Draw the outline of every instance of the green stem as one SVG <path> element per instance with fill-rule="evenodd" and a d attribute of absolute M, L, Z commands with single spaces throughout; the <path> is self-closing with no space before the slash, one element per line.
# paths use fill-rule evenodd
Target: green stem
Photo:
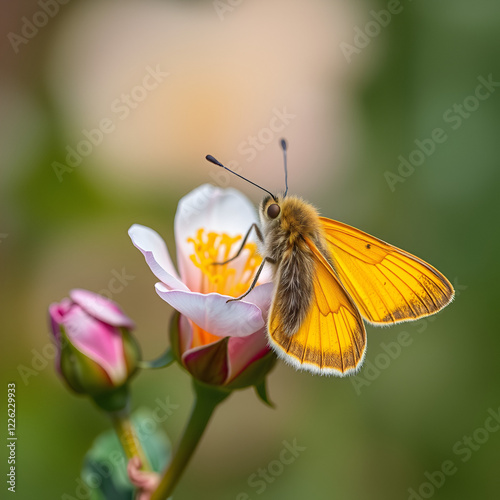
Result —
<path fill-rule="evenodd" d="M 122 446 L 126 456 L 130 460 L 133 456 L 138 456 L 142 462 L 141 470 L 147 471 L 151 471 L 152 469 L 148 459 L 144 451 L 129 417 L 128 412 L 124 411 L 120 412 L 110 413 L 114 428 Z"/>
<path fill-rule="evenodd" d="M 151 500 L 166 500 L 173 492 L 179 480 L 194 452 L 204 432 L 215 409 L 230 393 L 230 392 L 212 388 L 206 385 L 202 385 L 194 381 L 195 397 L 194 405 L 189 420 L 175 454 L 158 487 L 151 497 Z"/>

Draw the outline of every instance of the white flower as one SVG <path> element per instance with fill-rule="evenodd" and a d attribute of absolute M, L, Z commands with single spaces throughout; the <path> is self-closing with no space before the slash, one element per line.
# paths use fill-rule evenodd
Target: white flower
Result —
<path fill-rule="evenodd" d="M 175 219 L 175 235 L 179 273 L 175 269 L 164 241 L 153 229 L 135 224 L 128 230 L 133 244 L 141 251 L 154 274 L 160 281 L 154 286 L 159 296 L 183 315 L 179 324 L 179 355 L 185 367 L 196 376 L 209 383 L 228 384 L 249 365 L 265 356 L 269 351 L 265 334 L 267 312 L 270 304 L 273 286 L 270 282 L 257 285 L 243 300 L 226 302 L 231 298 L 242 295 L 249 287 L 262 260 L 257 251 L 256 243 L 250 238 L 240 256 L 229 264 L 213 265 L 235 255 L 246 232 L 257 219 L 253 206 L 242 194 L 233 189 L 222 189 L 203 184 L 180 200 Z M 210 363 L 214 369 L 205 374 L 204 364 L 217 352 L 218 364 L 212 359 Z M 221 341 L 229 337 L 222 348 Z"/>

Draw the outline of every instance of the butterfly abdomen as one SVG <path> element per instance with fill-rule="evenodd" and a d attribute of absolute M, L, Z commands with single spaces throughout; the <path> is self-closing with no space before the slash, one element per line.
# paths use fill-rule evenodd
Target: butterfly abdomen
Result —
<path fill-rule="evenodd" d="M 313 282 L 314 264 L 311 252 L 307 249 L 301 248 L 304 244 L 296 243 L 285 251 L 277 272 L 275 280 L 277 286 L 272 307 L 278 312 L 281 322 L 282 329 L 284 333 L 291 336 L 298 330 L 310 307 L 313 294 Z"/>

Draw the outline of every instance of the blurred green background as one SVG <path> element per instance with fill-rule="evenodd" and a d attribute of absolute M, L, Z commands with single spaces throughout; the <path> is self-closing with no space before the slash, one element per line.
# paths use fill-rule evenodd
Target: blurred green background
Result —
<path fill-rule="evenodd" d="M 172 311 L 154 292 L 154 278 L 127 236 L 128 226 L 137 222 L 157 229 L 173 250 L 173 219 L 178 198 L 204 182 L 217 182 L 216 169 L 203 160 L 208 152 L 274 191 L 282 188 L 282 162 L 277 140 L 284 135 L 289 141 L 289 188 L 321 208 L 323 215 L 349 223 L 426 259 L 454 282 L 458 298 L 444 311 L 431 319 L 380 330 L 369 325 L 366 365 L 356 378 L 343 379 L 314 377 L 279 364 L 269 378 L 269 390 L 277 409 L 265 408 L 250 390 L 236 393 L 220 407 L 175 494 L 175 499 L 322 499 L 499 498 L 500 433 L 490 415 L 500 413 L 500 337 L 493 297 L 498 296 L 500 141 L 500 3 L 483 0 L 372 2 L 274 0 L 246 1 L 41 2 L 2 3 L 0 225 L 2 332 L 0 368 L 4 382 L 17 382 L 17 498 L 75 498 L 82 456 L 109 423 L 87 400 L 69 394 L 54 372 L 46 316 L 47 306 L 76 286 L 103 293 L 117 272 L 132 276 L 113 297 L 138 324 L 136 334 L 148 359 L 167 347 L 167 323 Z M 192 397 L 189 378 L 179 367 L 142 374 L 133 381 L 134 407 L 156 407 L 158 397 L 179 406 L 162 425 L 175 443 L 189 414 Z M 284 444 L 294 442 L 305 448 L 295 460 L 259 486 L 251 477 L 277 460 Z M 75 148 L 105 117 L 110 130 L 73 169 L 67 163 L 68 147 Z M 382 355 L 403 331 L 410 339 L 392 359 Z M 258 203 L 261 193 L 235 178 L 228 182 Z M 155 89 L 137 90 L 148 71 L 156 72 Z M 421 164 L 398 172 L 399 155 Z M 281 131 L 265 132 L 275 116 L 283 116 Z M 451 459 L 453 475 L 434 474 Z M 425 142 L 436 129 L 442 142 Z M 481 77 L 490 83 L 475 97 Z M 420 155 L 417 140 L 427 152 Z"/>

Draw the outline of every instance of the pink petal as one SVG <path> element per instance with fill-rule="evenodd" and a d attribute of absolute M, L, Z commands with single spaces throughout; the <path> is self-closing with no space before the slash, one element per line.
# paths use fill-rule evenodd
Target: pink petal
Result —
<path fill-rule="evenodd" d="M 262 310 L 252 302 L 254 295 L 261 303 L 266 294 L 259 290 L 260 286 L 255 288 L 244 300 L 226 303 L 231 297 L 214 293 L 206 294 L 176 290 L 168 290 L 162 283 L 157 283 L 155 287 L 158 294 L 161 298 L 204 330 L 220 337 L 230 336 L 235 337 L 244 337 L 250 335 L 263 327 L 265 323 L 263 317 Z M 268 285 L 260 285 L 268 287 Z"/>
<path fill-rule="evenodd" d="M 74 305 L 68 313 L 64 316 L 63 323 L 64 327 L 70 341 L 77 349 L 100 365 L 108 374 L 113 382 L 118 385 L 126 380 L 127 373 L 123 350 L 122 340 L 119 331 L 114 327 L 104 323 L 90 316 L 78 305 Z"/>
<path fill-rule="evenodd" d="M 65 298 L 59 303 L 54 303 L 49 306 L 49 313 L 51 324 L 51 329 L 56 341 L 60 341 L 60 325 L 62 322 L 66 313 L 70 310 L 72 303 L 70 299 Z"/>
<path fill-rule="evenodd" d="M 261 310 L 264 317 L 267 317 L 273 296 L 274 286 L 273 282 L 268 282 L 257 286 L 246 296 L 244 300 L 252 303 L 256 305 Z"/>
<path fill-rule="evenodd" d="M 228 380 L 232 380 L 244 370 L 248 366 L 268 353 L 269 349 L 265 327 L 248 337 L 240 338 L 233 337 L 229 339 L 228 349 L 229 363 L 229 369 Z"/>
<path fill-rule="evenodd" d="M 228 338 L 221 338 L 219 341 L 192 349 L 184 353 L 182 357 L 183 363 L 188 371 L 197 379 L 208 384 L 221 385 L 227 380 L 229 372 L 228 359 Z"/>
<path fill-rule="evenodd" d="M 178 326 L 178 342 L 179 356 L 191 348 L 193 341 L 193 325 L 191 321 L 184 315 L 179 315 Z"/>
<path fill-rule="evenodd" d="M 70 309 L 72 305 L 71 299 L 65 298 L 59 303 L 54 303 L 49 306 L 49 314 L 51 326 L 51 330 L 55 340 L 57 351 L 55 362 L 56 369 L 61 372 L 60 360 L 61 356 L 61 338 L 60 325 L 63 323 L 64 317 Z"/>
<path fill-rule="evenodd" d="M 164 241 L 157 232 L 147 227 L 137 224 L 133 224 L 130 228 L 128 232 L 134 246 L 140 250 L 154 275 L 170 289 L 188 290 L 185 284 L 180 281 L 178 274 L 173 265 L 166 245 Z"/>
<path fill-rule="evenodd" d="M 82 289 L 72 289 L 69 294 L 72 300 L 91 316 L 102 321 L 103 322 L 116 327 L 125 327 L 130 329 L 134 328 L 134 323 L 129 317 L 125 315 L 119 306 L 113 301 L 98 294 Z"/>
<path fill-rule="evenodd" d="M 194 190 L 180 200 L 175 218 L 175 234 L 177 249 L 178 264 L 182 280 L 186 283 L 190 290 L 200 291 L 200 271 L 192 262 L 189 257 L 193 252 L 193 246 L 187 240 L 196 236 L 197 231 L 202 228 L 207 232 L 227 233 L 232 236 L 240 235 L 244 236 L 252 223 L 257 222 L 257 217 L 254 207 L 244 195 L 233 189 L 222 189 L 206 184 Z"/>

